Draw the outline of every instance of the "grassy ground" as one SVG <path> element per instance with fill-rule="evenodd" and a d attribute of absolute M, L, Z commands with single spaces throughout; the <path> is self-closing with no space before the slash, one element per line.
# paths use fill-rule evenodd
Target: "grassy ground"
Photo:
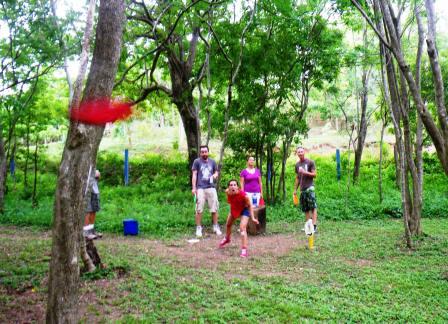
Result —
<path fill-rule="evenodd" d="M 446 261 L 448 250 L 448 219 L 423 219 L 423 226 L 429 235 L 416 242 L 416 250 L 410 251 L 403 248 L 401 236 L 403 231 L 401 221 L 389 220 L 371 220 L 340 222 L 326 221 L 322 223 L 316 241 L 316 251 L 305 250 L 305 239 L 298 229 L 302 223 L 281 223 L 268 224 L 269 233 L 265 236 L 250 238 L 250 258 L 242 261 L 238 256 L 238 236 L 225 250 L 217 250 L 217 237 L 209 236 L 196 245 L 190 245 L 182 234 L 170 239 L 161 240 L 145 237 L 124 237 L 108 234 L 97 245 L 107 269 L 83 277 L 81 304 L 80 311 L 85 322 L 99 321 L 200 322 L 288 322 L 316 321 L 347 322 L 426 322 L 443 323 L 448 321 L 448 267 Z M 49 232 L 4 226 L 0 230 L 0 322 L 43 320 L 50 244 Z"/>

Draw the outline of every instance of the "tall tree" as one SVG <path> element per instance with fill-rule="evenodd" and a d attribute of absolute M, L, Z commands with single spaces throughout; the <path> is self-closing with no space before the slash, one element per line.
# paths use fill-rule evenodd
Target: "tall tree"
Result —
<path fill-rule="evenodd" d="M 54 209 L 52 252 L 50 267 L 47 311 L 45 320 L 49 323 L 58 323 L 63 322 L 76 323 L 79 318 L 78 296 L 79 284 L 79 244 L 82 239 L 82 223 L 85 207 L 84 196 L 90 169 L 94 170 L 98 148 L 104 131 L 104 126 L 92 126 L 71 121 L 59 170 Z M 111 96 L 121 50 L 125 6 L 123 0 L 100 0 L 95 46 L 91 66 L 86 86 L 82 100 L 90 100 L 98 98 L 107 98 Z"/>
<path fill-rule="evenodd" d="M 391 112 L 390 114 L 394 128 L 400 171 L 400 177 L 403 217 L 406 242 L 408 247 L 412 247 L 412 241 L 410 237 L 421 234 L 421 225 L 420 221 L 421 217 L 422 199 L 422 180 L 418 178 L 423 175 L 418 172 L 413 156 L 414 154 L 412 143 L 410 124 L 410 116 L 411 106 L 409 100 L 409 94 L 405 77 L 405 72 L 401 69 L 397 70 L 393 61 L 391 52 L 386 48 L 385 44 L 380 42 L 380 52 L 382 60 L 383 72 L 383 82 L 385 90 L 385 98 Z M 395 45 L 401 49 L 401 38 L 402 32 L 400 19 L 400 15 L 396 16 L 392 7 L 384 8 L 379 0 L 374 0 L 374 11 L 376 15 L 376 29 L 384 40 L 399 42 Z M 388 24 L 385 18 L 381 19 L 381 14 L 382 10 L 387 10 L 387 14 L 394 17 L 394 21 L 393 25 Z M 420 79 L 420 71 L 416 70 L 417 79 Z M 418 60 L 416 66 L 421 66 Z M 418 151 L 423 148 L 417 147 Z M 417 156 L 422 155 L 417 152 Z"/>
<path fill-rule="evenodd" d="M 400 1 L 397 13 L 389 0 L 379 0 L 373 2 L 378 8 L 378 14 L 377 19 L 381 19 L 385 32 L 383 33 L 378 29 L 371 17 L 373 17 L 372 10 L 373 4 L 370 6 L 363 6 L 356 0 L 351 0 L 351 3 L 358 9 L 375 32 L 386 51 L 390 52 L 401 72 L 411 97 L 424 126 L 434 145 L 440 162 L 446 174 L 448 175 L 448 118 L 446 106 L 444 100 L 444 86 L 442 72 L 440 66 L 438 52 L 436 42 L 436 25 L 434 5 L 434 0 L 425 0 L 428 26 L 428 32 L 426 37 L 427 51 L 431 66 L 434 81 L 436 113 L 434 117 L 423 100 L 421 92 L 404 53 L 405 53 L 400 39 L 401 34 L 397 32 L 397 19 L 399 19 L 406 3 Z"/>
<path fill-rule="evenodd" d="M 367 26 L 365 23 L 363 34 L 363 49 L 362 72 L 361 82 L 362 84 L 361 90 L 359 95 L 360 99 L 360 106 L 361 110 L 360 115 L 358 112 L 357 135 L 355 153 L 354 167 L 353 172 L 353 182 L 356 182 L 358 180 L 362 155 L 364 147 L 367 134 L 368 118 L 368 113 L 367 109 L 368 105 L 369 87 L 369 82 L 372 70 L 372 63 L 369 64 L 369 51 L 368 53 L 369 45 L 369 41 L 367 33 Z"/>
<path fill-rule="evenodd" d="M 331 82 L 338 73 L 342 40 L 342 34 L 337 30 L 332 28 L 322 13 L 324 2 L 316 1 L 298 4 L 293 1 L 259 1 L 259 10 L 254 25 L 254 30 L 248 36 L 243 66 L 236 88 L 235 108 L 231 115 L 233 127 L 230 128 L 229 146 L 236 152 L 253 152 L 257 159 L 258 166 L 263 169 L 266 180 L 265 198 L 272 203 L 279 196 L 285 199 L 286 194 L 285 177 L 286 161 L 290 154 L 292 142 L 307 132 L 305 114 L 309 106 L 310 91 L 321 89 L 326 82 Z M 217 62 L 217 69 L 224 65 Z M 225 44 L 231 43 L 230 38 Z"/>
<path fill-rule="evenodd" d="M 133 50 L 128 57 L 134 61 L 126 63 L 117 86 L 126 80 L 134 84 L 134 91 L 138 94 L 135 102 L 139 103 L 155 92 L 161 92 L 168 96 L 176 107 L 181 117 L 185 131 L 188 149 L 188 158 L 190 166 L 196 157 L 197 158 L 200 141 L 200 125 L 194 98 L 194 91 L 205 75 L 206 67 L 205 55 L 198 63 L 199 44 L 201 39 L 205 41 L 202 30 L 209 30 L 205 20 L 209 12 L 214 10 L 217 5 L 222 5 L 221 1 L 193 1 L 189 2 L 177 1 L 170 2 L 158 1 L 147 5 L 145 1 L 133 1 L 130 10 L 131 14 L 127 17 L 130 21 L 129 45 Z M 155 76 L 156 70 L 169 72 L 170 86 L 162 79 Z M 136 43 L 145 44 L 137 47 Z"/>

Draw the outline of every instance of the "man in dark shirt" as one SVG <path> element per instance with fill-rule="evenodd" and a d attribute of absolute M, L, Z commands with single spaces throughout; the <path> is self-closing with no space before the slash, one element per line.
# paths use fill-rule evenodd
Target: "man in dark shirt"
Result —
<path fill-rule="evenodd" d="M 309 159 L 305 158 L 305 151 L 303 147 L 297 147 L 296 153 L 299 159 L 295 166 L 296 177 L 294 187 L 294 195 L 296 195 L 298 186 L 300 185 L 300 203 L 301 209 L 305 214 L 306 220 L 311 219 L 313 223 L 314 227 L 314 231 L 317 232 L 317 205 L 314 186 L 314 179 L 317 175 L 314 161 Z"/>
<path fill-rule="evenodd" d="M 192 167 L 192 194 L 196 196 L 196 214 L 195 218 L 196 224 L 196 237 L 202 237 L 202 215 L 205 203 L 207 202 L 212 216 L 213 228 L 213 232 L 218 235 L 222 235 L 218 222 L 218 213 L 219 205 L 217 193 L 215 187 L 215 183 L 218 176 L 218 169 L 215 161 L 208 157 L 209 151 L 208 146 L 204 145 L 200 147 L 200 158 L 194 160 Z"/>

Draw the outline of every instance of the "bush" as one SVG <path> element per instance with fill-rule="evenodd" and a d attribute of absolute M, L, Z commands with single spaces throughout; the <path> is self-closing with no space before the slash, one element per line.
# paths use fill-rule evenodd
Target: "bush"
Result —
<path fill-rule="evenodd" d="M 189 181 L 190 172 L 186 160 L 180 158 L 179 154 L 165 156 L 149 154 L 141 158 L 131 158 L 130 186 L 123 186 L 123 158 L 117 154 L 105 153 L 98 157 L 98 167 L 102 173 L 100 185 L 102 210 L 97 215 L 97 228 L 101 230 L 120 233 L 123 229 L 122 220 L 128 218 L 134 218 L 139 221 L 141 232 L 164 237 L 190 230 L 194 227 L 194 208 Z M 347 186 L 347 173 L 343 169 L 341 181 L 336 180 L 336 166 L 333 158 L 313 157 L 317 167 L 316 190 L 319 220 L 373 219 L 387 217 L 398 218 L 402 217 L 400 192 L 395 185 L 395 170 L 393 161 L 389 160 L 385 161 L 383 173 L 384 200 L 380 204 L 378 194 L 378 165 L 374 159 L 362 161 L 359 182 L 355 185 Z M 6 212 L 0 216 L 0 223 L 27 226 L 51 227 L 52 214 L 56 181 L 56 174 L 51 172 L 38 175 L 38 208 L 32 208 L 30 198 L 30 187 L 26 192 L 23 187 L 23 173 L 18 169 L 15 186 L 11 182 L 11 177 L 7 177 L 9 191 L 6 197 Z M 448 217 L 448 188 L 445 175 L 441 172 L 425 174 L 423 217 Z M 292 195 L 295 176 L 294 169 L 294 161 L 289 161 L 286 170 L 286 200 L 267 207 L 268 222 L 278 222 L 303 220 L 303 213 L 292 205 Z M 221 181 L 220 203 L 221 201 L 220 220 L 223 224 L 228 211 L 228 205 L 222 190 L 231 178 L 239 178 L 240 171 L 245 167 L 246 160 L 230 157 L 225 159 Z M 212 224 L 207 210 L 204 214 L 204 226 Z M 430 167 L 430 172 L 435 172 L 436 167 Z"/>

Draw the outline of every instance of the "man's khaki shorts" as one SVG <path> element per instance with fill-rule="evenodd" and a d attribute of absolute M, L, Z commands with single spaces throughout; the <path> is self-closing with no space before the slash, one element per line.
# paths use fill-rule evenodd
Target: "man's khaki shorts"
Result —
<path fill-rule="evenodd" d="M 205 202 L 207 201 L 210 212 L 213 213 L 217 212 L 219 208 L 219 204 L 216 189 L 214 188 L 209 188 L 205 189 L 197 189 L 197 195 L 196 212 L 198 213 L 202 213 L 204 209 Z"/>

